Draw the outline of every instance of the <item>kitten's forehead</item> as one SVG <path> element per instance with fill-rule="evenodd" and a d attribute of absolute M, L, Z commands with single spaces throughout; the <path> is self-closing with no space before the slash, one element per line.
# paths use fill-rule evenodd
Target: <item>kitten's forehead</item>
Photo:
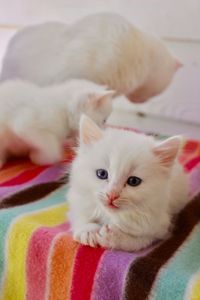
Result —
<path fill-rule="evenodd" d="M 152 139 L 143 135 L 138 134 L 133 132 L 129 132 L 122 130 L 108 129 L 105 134 L 103 140 L 102 138 L 101 144 L 102 144 L 100 148 L 102 152 L 106 155 L 109 161 L 109 165 L 111 169 L 116 170 L 120 173 L 123 173 L 125 169 L 127 173 L 130 172 L 139 164 L 144 163 L 148 159 L 148 155 L 152 155 L 151 149 L 152 149 L 154 143 Z"/>

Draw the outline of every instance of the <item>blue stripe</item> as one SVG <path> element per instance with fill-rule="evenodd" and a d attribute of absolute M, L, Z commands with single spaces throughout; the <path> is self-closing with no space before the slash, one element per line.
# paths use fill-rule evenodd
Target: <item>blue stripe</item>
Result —
<path fill-rule="evenodd" d="M 66 186 L 64 186 L 51 193 L 38 201 L 28 204 L 10 208 L 8 209 L 1 209 L 0 212 L 0 281 L 1 283 L 5 260 L 5 241 L 7 232 L 14 218 L 18 217 L 22 215 L 37 211 L 45 208 L 49 208 L 51 206 L 60 204 L 65 202 L 66 194 Z"/>
<path fill-rule="evenodd" d="M 184 295 L 187 287 L 187 285 L 193 275 L 193 274 L 197 272 L 200 266 L 200 224 L 195 227 L 195 228 L 191 234 L 186 241 L 179 249 L 166 265 L 162 268 L 158 275 L 158 278 L 152 291 L 153 298 L 156 300 L 180 300 L 184 299 Z"/>

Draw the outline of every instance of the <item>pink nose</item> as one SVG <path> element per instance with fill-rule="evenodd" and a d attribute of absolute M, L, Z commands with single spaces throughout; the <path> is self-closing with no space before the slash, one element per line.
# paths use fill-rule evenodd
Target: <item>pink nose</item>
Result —
<path fill-rule="evenodd" d="M 107 194 L 107 197 L 109 201 L 109 204 L 113 204 L 114 200 L 118 199 L 119 198 L 119 194 L 111 192 L 112 193 Z"/>

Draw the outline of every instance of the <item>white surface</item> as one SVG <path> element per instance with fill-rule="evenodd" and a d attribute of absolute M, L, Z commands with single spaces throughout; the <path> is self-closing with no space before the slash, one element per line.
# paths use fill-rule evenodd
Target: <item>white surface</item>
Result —
<path fill-rule="evenodd" d="M 185 122 L 178 122 L 173 120 L 169 120 L 162 118 L 157 118 L 149 116 L 140 116 L 130 111 L 121 110 L 115 109 L 108 120 L 108 124 L 113 125 L 132 128 L 138 129 L 145 132 L 150 133 L 155 133 L 164 135 L 168 136 L 175 135 L 183 135 L 183 136 L 195 139 L 200 139 L 200 126 L 195 125 L 193 124 L 189 124 Z"/>

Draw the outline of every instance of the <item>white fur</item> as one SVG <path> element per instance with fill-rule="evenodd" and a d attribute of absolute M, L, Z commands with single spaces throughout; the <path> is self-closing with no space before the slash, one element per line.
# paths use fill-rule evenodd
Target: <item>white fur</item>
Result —
<path fill-rule="evenodd" d="M 82 78 L 94 81 L 100 84 L 105 84 L 119 93 L 126 94 L 132 102 L 141 102 L 163 91 L 169 84 L 175 72 L 180 65 L 177 61 L 167 49 L 163 42 L 156 38 L 140 31 L 123 17 L 113 13 L 100 13 L 94 15 L 88 16 L 69 26 L 63 23 L 47 23 L 28 27 L 22 30 L 14 36 L 9 44 L 3 63 L 2 76 L 2 80 L 13 78 L 20 78 L 34 82 L 40 85 L 48 85 L 62 82 L 70 78 Z"/>
<path fill-rule="evenodd" d="M 0 165 L 1 168 L 10 155 L 20 156 L 23 155 L 30 155 L 31 160 L 37 164 L 49 164 L 54 163 L 62 159 L 63 145 L 66 137 L 74 134 L 78 129 L 80 115 L 84 112 L 87 114 L 101 126 L 105 121 L 111 112 L 112 107 L 111 98 L 114 92 L 106 90 L 105 87 L 85 80 L 70 80 L 62 84 L 51 87 L 39 87 L 31 83 L 19 81 L 9 81 L 5 82 L 0 85 Z"/>
<path fill-rule="evenodd" d="M 80 139 L 80 146 L 77 151 L 77 155 L 73 163 L 70 181 L 70 187 L 67 196 L 70 206 L 70 219 L 73 233 L 75 240 L 87 245 L 94 246 L 98 244 L 104 247 L 119 249 L 129 251 L 138 250 L 147 246 L 155 240 L 165 238 L 169 233 L 171 224 L 172 216 L 177 213 L 183 208 L 187 201 L 187 177 L 177 159 L 178 152 L 181 140 L 178 136 L 167 140 L 162 143 L 156 141 L 151 137 L 127 131 L 113 129 L 109 129 L 102 131 L 90 120 L 86 117 L 81 118 Z M 142 184 L 136 187 L 127 185 L 127 179 L 131 176 L 136 176 L 142 179 Z M 109 175 L 108 180 L 101 180 L 96 175 L 96 169 L 104 169 L 108 171 Z M 120 196 L 113 202 L 116 207 L 110 207 L 108 195 L 114 193 Z"/>

